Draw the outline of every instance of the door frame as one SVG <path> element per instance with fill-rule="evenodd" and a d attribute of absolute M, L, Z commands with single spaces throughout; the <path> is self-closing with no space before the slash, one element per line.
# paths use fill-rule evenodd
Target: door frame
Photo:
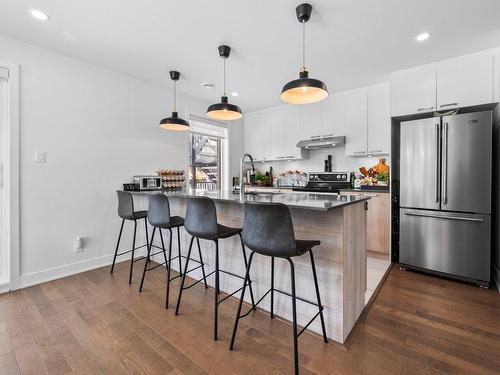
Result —
<path fill-rule="evenodd" d="M 19 138 L 20 122 L 20 85 L 19 74 L 20 70 L 19 65 L 0 61 L 0 66 L 8 69 L 7 88 L 7 105 L 8 111 L 3 140 L 5 148 L 3 174 L 4 172 L 4 212 L 5 224 L 2 229 L 4 232 L 4 247 L 9 250 L 9 283 L 8 288 L 1 288 L 0 293 L 19 289 L 20 269 L 20 207 L 19 203 L 20 197 L 19 172 L 20 136 Z"/>

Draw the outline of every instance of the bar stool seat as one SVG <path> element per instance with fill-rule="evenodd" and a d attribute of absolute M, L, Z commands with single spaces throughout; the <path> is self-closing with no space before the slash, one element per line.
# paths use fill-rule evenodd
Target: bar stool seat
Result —
<path fill-rule="evenodd" d="M 241 233 L 243 229 L 239 228 L 234 228 L 226 226 L 219 224 L 217 224 L 217 236 L 219 239 L 223 239 L 228 238 Z"/>
<path fill-rule="evenodd" d="M 147 254 L 147 261 L 144 266 L 139 292 L 142 292 L 145 278 L 146 272 L 151 271 L 163 265 L 167 268 L 166 291 L 165 308 L 168 308 L 169 298 L 170 282 L 177 278 L 182 276 L 180 229 L 184 224 L 184 218 L 177 216 L 170 216 L 170 207 L 168 197 L 163 194 L 154 194 L 149 197 L 149 206 L 147 219 L 149 223 L 153 228 Z M 172 229 L 177 229 L 178 255 L 172 259 Z M 171 269 L 172 261 L 178 258 L 179 266 L 179 274 L 171 278 Z M 151 258 L 159 254 L 163 254 L 164 261 L 148 268 Z M 169 230 L 169 239 L 168 260 L 163 237 L 162 229 Z M 157 228 L 160 235 L 161 243 L 161 249 L 154 244 L 154 238 Z M 152 248 L 158 248 L 161 250 L 152 254 Z"/>
<path fill-rule="evenodd" d="M 165 223 L 157 224 L 156 227 L 164 229 L 171 229 L 179 227 L 182 227 L 184 224 L 184 218 L 183 218 L 179 216 L 172 216 L 170 217 L 170 221 L 169 223 Z"/>
<path fill-rule="evenodd" d="M 244 277 L 228 270 L 219 269 L 219 240 L 238 235 L 240 239 L 243 261 L 246 269 L 248 264 L 247 262 L 246 251 L 241 237 L 242 233 L 242 229 L 229 227 L 218 223 L 217 218 L 216 206 L 213 200 L 207 197 L 189 197 L 187 203 L 185 226 L 186 231 L 192 236 L 189 247 L 177 302 L 175 315 L 179 314 L 180 305 L 183 291 L 192 287 L 202 281 L 205 283 L 205 288 L 208 288 L 206 279 L 213 274 L 215 275 L 214 310 L 214 340 L 218 340 L 218 317 L 219 305 L 226 300 L 243 289 L 243 287 L 221 298 L 219 297 L 220 293 L 219 274 L 222 273 L 246 280 L 245 287 L 249 286 L 252 304 L 252 306 L 255 306 L 253 295 L 253 291 L 249 274 Z M 215 245 L 215 265 L 214 270 L 207 274 L 205 272 L 199 239 L 203 239 L 213 241 Z M 200 260 L 200 266 L 188 270 L 188 265 L 191 259 L 191 255 L 194 239 L 196 239 L 197 243 Z M 187 274 L 199 268 L 202 270 L 203 278 L 195 281 L 189 285 L 185 287 L 185 281 Z"/>
<path fill-rule="evenodd" d="M 129 277 L 129 285 L 132 282 L 133 266 L 135 262 L 139 261 L 146 257 L 135 258 L 135 250 L 144 247 L 149 249 L 148 238 L 148 229 L 147 224 L 148 210 L 143 210 L 135 211 L 134 206 L 133 195 L 129 192 L 119 190 L 117 191 L 118 201 L 118 214 L 122 221 L 111 268 L 110 273 L 113 273 L 116 260 L 118 256 L 128 254 L 130 251 L 131 255 Z M 120 242 L 125 221 L 134 221 L 134 227 L 132 249 L 130 250 L 119 253 Z M 146 244 L 138 247 L 136 247 L 137 220 L 141 220 L 144 219 L 146 239 Z"/>
<path fill-rule="evenodd" d="M 238 308 L 235 319 L 231 341 L 229 349 L 233 351 L 239 320 L 245 317 L 269 294 L 270 298 L 270 317 L 274 318 L 274 291 L 292 298 L 292 326 L 295 375 L 299 375 L 299 361 L 298 338 L 310 325 L 316 318 L 320 318 L 324 343 L 328 342 L 318 282 L 315 263 L 312 249 L 321 243 L 317 240 L 296 240 L 291 215 L 289 208 L 285 205 L 280 203 L 245 202 L 244 220 L 242 234 L 243 244 L 251 250 Z M 242 314 L 241 311 L 253 259 L 256 254 L 271 257 L 271 283 L 270 288 L 252 307 L 248 312 Z M 296 295 L 295 276 L 295 267 L 292 258 L 309 253 L 316 298 L 316 302 L 307 300 Z M 274 285 L 274 268 L 275 258 L 280 258 L 288 261 L 290 268 L 291 293 L 277 289 Z M 297 300 L 315 306 L 318 310 L 317 314 L 298 332 L 297 313 L 296 304 Z"/>
<path fill-rule="evenodd" d="M 314 247 L 320 245 L 320 241 L 316 240 L 296 240 L 296 251 L 295 255 L 298 256 L 304 254 L 310 250 Z"/>

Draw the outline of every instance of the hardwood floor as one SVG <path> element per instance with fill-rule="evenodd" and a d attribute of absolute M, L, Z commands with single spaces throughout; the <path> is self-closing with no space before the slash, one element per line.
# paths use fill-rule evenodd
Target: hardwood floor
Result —
<path fill-rule="evenodd" d="M 147 275 L 144 293 L 137 293 L 141 267 L 137 267 L 132 286 L 127 285 L 128 263 L 120 263 L 114 275 L 109 275 L 109 268 L 98 269 L 0 296 L 0 374 L 166 374 L 291 374 L 293 369 L 290 326 L 276 319 L 272 320 L 264 313 L 258 312 L 242 320 L 234 352 L 227 351 L 237 302 L 231 300 L 221 305 L 220 320 L 220 341 L 212 342 L 212 289 L 206 291 L 200 283 L 184 293 L 180 316 L 174 317 L 174 308 L 164 309 L 164 272 L 159 268 Z M 482 290 L 474 286 L 404 271 L 393 268 L 375 301 L 359 327 L 348 350 L 332 343 L 326 345 L 318 338 L 307 333 L 300 337 L 302 374 L 498 374 L 500 370 L 500 296 L 496 290 Z M 174 281 L 171 305 L 176 298 L 178 283 Z"/>

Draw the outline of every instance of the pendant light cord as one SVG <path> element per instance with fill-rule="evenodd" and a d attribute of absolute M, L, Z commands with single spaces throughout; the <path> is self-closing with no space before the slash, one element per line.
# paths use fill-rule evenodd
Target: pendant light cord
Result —
<path fill-rule="evenodd" d="M 174 79 L 174 88 L 173 103 L 173 112 L 176 112 L 176 82 Z"/>
<path fill-rule="evenodd" d="M 227 96 L 226 93 L 226 58 L 223 58 L 223 90 L 223 95 L 226 96 Z"/>
<path fill-rule="evenodd" d="M 306 70 L 305 61 L 305 22 L 302 22 L 302 42 L 303 46 L 302 51 L 302 71 L 304 71 Z"/>

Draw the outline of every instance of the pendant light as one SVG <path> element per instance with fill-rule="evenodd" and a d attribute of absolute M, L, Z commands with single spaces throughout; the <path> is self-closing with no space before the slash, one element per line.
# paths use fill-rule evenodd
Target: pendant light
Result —
<path fill-rule="evenodd" d="M 176 83 L 180 77 L 180 73 L 177 71 L 170 71 L 170 78 L 174 81 L 173 100 L 173 106 L 172 113 L 171 117 L 163 118 L 160 123 L 160 127 L 164 129 L 178 131 L 185 131 L 189 129 L 189 123 L 185 120 L 179 117 L 176 108 Z"/>
<path fill-rule="evenodd" d="M 299 73 L 299 79 L 293 80 L 287 83 L 283 88 L 281 94 L 281 99 L 285 102 L 292 104 L 305 104 L 317 102 L 325 99 L 328 95 L 328 91 L 325 83 L 317 79 L 309 78 L 308 72 L 305 63 L 305 24 L 310 18 L 312 7 L 309 3 L 303 3 L 296 7 L 296 13 L 298 21 L 302 24 L 302 42 L 303 46 L 302 51 L 302 66 Z"/>
<path fill-rule="evenodd" d="M 229 120 L 236 120 L 242 118 L 242 114 L 241 109 L 237 106 L 233 104 L 228 103 L 228 98 L 226 94 L 226 59 L 229 57 L 231 49 L 228 45 L 222 45 L 218 47 L 219 55 L 223 58 L 224 64 L 224 75 L 223 94 L 221 98 L 221 102 L 209 106 L 207 110 L 207 116 L 214 119 L 226 121 Z"/>

